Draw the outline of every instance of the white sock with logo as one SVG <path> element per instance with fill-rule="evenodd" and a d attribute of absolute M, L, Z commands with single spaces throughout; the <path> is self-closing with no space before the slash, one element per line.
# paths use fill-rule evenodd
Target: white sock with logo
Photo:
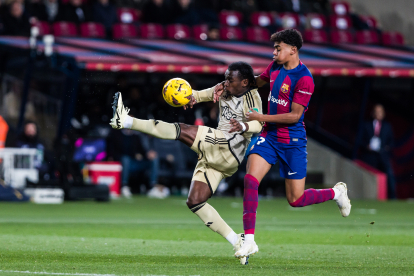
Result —
<path fill-rule="evenodd" d="M 246 234 L 245 237 L 245 241 L 254 241 L 254 234 Z"/>
<path fill-rule="evenodd" d="M 227 241 L 228 241 L 234 246 L 236 243 L 238 239 L 238 238 L 237 234 L 233 231 L 232 231 L 225 237 Z"/>
<path fill-rule="evenodd" d="M 124 122 L 122 122 L 123 124 L 123 128 L 130 129 L 131 129 L 133 121 L 133 118 L 132 117 L 127 115 L 125 118 Z"/>

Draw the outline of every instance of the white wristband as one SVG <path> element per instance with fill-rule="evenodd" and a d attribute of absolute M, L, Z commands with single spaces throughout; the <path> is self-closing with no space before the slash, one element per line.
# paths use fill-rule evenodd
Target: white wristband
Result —
<path fill-rule="evenodd" d="M 243 123 L 241 123 L 242 127 L 242 132 L 245 132 L 246 130 L 247 129 L 245 124 Z"/>

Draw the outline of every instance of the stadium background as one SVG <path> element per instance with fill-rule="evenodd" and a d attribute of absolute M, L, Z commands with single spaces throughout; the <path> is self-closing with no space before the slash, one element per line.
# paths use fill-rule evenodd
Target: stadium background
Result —
<path fill-rule="evenodd" d="M 278 199 L 284 196 L 284 186 L 276 165 L 259 189 L 264 205 L 269 205 L 276 198 L 275 205 L 289 213 L 280 220 L 290 226 L 285 229 L 273 228 L 269 223 L 266 237 L 285 231 L 296 231 L 296 224 L 311 217 L 315 224 L 329 225 L 332 235 L 316 226 L 306 226 L 318 245 L 317 254 L 335 243 L 334 234 L 342 232 L 341 228 L 371 236 L 374 226 L 365 227 L 372 216 L 388 225 L 377 230 L 377 241 L 370 241 L 384 251 L 388 245 L 403 253 L 388 260 L 399 266 L 401 275 L 409 271 L 404 269 L 412 263 L 412 249 L 405 247 L 404 238 L 412 240 L 412 213 L 409 199 L 414 197 L 414 82 L 414 52 L 412 2 L 400 0 L 392 1 L 275 1 L 162 1 L 164 6 L 157 9 L 151 1 L 116 1 L 105 7 L 110 17 L 97 17 L 98 1 L 59 1 L 57 16 L 52 20 L 44 13 L 46 6 L 40 1 L 4 1 L 0 7 L 0 40 L 1 126 L 2 142 L 6 148 L 15 148 L 25 121 L 32 120 L 38 125 L 40 142 L 44 145 L 42 164 L 36 181 L 28 181 L 27 187 L 47 187 L 62 188 L 68 194 L 74 189 L 87 198 L 97 196 L 82 194 L 82 187 L 89 186 L 90 177 L 87 164 L 97 159 L 96 155 L 74 158 L 78 140 L 90 141 L 94 145 L 103 141 L 105 155 L 99 162 L 108 162 L 108 149 L 111 130 L 108 124 L 112 114 L 111 103 L 114 92 L 121 91 L 137 117 L 192 124 L 202 124 L 215 127 L 217 115 L 213 104 L 200 105 L 190 111 L 169 107 L 162 99 L 161 88 L 168 79 L 175 77 L 185 78 L 195 90 L 210 87 L 223 80 L 223 74 L 228 64 L 241 59 L 252 64 L 256 74 L 261 73 L 272 60 L 272 44 L 268 42 L 269 34 L 284 28 L 295 27 L 303 33 L 305 43 L 300 55 L 313 74 L 316 86 L 305 119 L 308 136 L 310 140 L 308 186 L 317 188 L 333 186 L 335 179 L 351 181 L 353 196 L 362 200 L 354 203 L 356 220 L 349 227 L 324 211 L 322 207 L 308 208 L 294 222 L 287 208 Z M 114 198 L 107 206 L 81 202 L 77 205 L 63 204 L 53 212 L 50 206 L 2 204 L 3 252 L 0 257 L 10 265 L 0 265 L 0 274 L 19 270 L 69 272 L 59 264 L 83 266 L 75 258 L 87 253 L 72 250 L 74 241 L 57 242 L 70 261 L 59 260 L 57 265 L 48 267 L 44 258 L 39 269 L 33 269 L 32 262 L 27 254 L 29 247 L 18 245 L 25 242 L 22 236 L 34 234 L 33 249 L 39 251 L 34 259 L 40 260 L 41 244 L 47 243 L 51 236 L 84 236 L 102 241 L 109 236 L 135 240 L 134 230 L 141 234 L 140 243 L 158 239 L 140 228 L 156 229 L 172 226 L 172 240 L 180 239 L 179 226 L 167 221 L 174 213 L 163 216 L 156 212 L 175 204 L 177 208 L 176 219 L 184 221 L 191 216 L 181 205 L 197 156 L 177 142 L 151 141 L 161 160 L 160 182 L 171 189 L 172 196 L 162 204 L 144 197 L 150 187 L 148 176 L 142 173 L 130 178 L 129 185 L 134 195 L 132 202 Z M 394 133 L 394 144 L 391 160 L 395 175 L 397 198 L 405 201 L 387 202 L 385 173 L 360 164 L 363 123 L 370 118 L 372 108 L 377 102 L 382 104 Z M 226 213 L 236 225 L 241 225 L 240 209 L 244 163 L 238 173 L 224 184 L 217 197 L 217 204 L 236 208 Z M 166 272 L 169 267 L 155 266 L 165 259 L 153 259 L 137 246 L 137 250 L 152 266 L 139 262 L 145 268 L 141 273 Z M 345 254 L 356 274 L 359 263 L 351 256 L 361 243 L 369 243 L 368 239 L 359 238 L 358 242 L 340 242 L 350 251 Z M 316 275 L 339 270 L 304 265 L 299 257 L 285 268 L 301 267 L 295 272 L 305 274 L 309 266 Z M 201 246 L 209 240 L 199 235 L 213 235 L 205 229 L 186 225 L 190 233 L 186 241 L 199 240 Z M 292 253 L 306 251 L 307 239 L 300 239 L 292 243 L 276 239 L 276 243 L 288 243 Z M 105 269 L 91 268 L 76 272 L 101 273 L 138 273 L 117 268 Z M 374 274 L 377 265 L 392 275 L 395 267 L 371 260 L 372 270 L 366 270 Z M 256 273 L 269 274 L 274 255 L 265 260 L 258 257 L 258 262 L 268 269 Z M 208 270 L 211 264 L 196 256 L 191 262 Z M 105 224 L 109 233 L 92 228 L 85 221 L 90 219 L 93 224 Z M 176 274 L 197 273 L 192 266 L 188 271 L 178 265 Z M 269 86 L 259 89 L 265 103 L 267 98 Z M 20 19 L 13 19 L 12 10 L 21 7 Z M 131 205 L 141 211 L 126 215 Z M 273 216 L 260 210 L 264 214 L 258 224 Z M 335 162 L 337 169 L 326 170 L 329 162 Z M 329 235 L 328 240 L 317 240 L 318 234 Z M 67 11 L 82 9 L 82 17 Z M 165 263 L 185 262 L 179 257 Z M 65 232 L 66 226 L 74 226 L 73 232 Z M 108 213 L 106 225 L 104 217 L 100 212 Z M 215 256 L 210 248 L 206 256 Z M 219 257 L 211 257 L 224 266 Z M 362 199 L 380 200 L 385 202 L 366 201 Z M 96 246 L 97 253 L 105 249 Z M 148 222 L 133 224 L 141 219 Z M 122 250 L 113 255 L 123 256 Z M 163 229 L 158 235 L 169 233 Z M 298 243 L 306 249 L 298 249 Z M 269 247 L 268 251 L 280 249 Z"/>

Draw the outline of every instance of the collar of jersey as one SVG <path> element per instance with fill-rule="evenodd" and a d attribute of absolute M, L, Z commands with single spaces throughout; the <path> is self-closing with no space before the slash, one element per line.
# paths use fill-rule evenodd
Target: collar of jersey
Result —
<path fill-rule="evenodd" d="M 298 66 L 292 69 L 288 70 L 285 69 L 283 65 L 282 64 L 282 69 L 287 72 L 291 73 L 295 72 L 299 70 L 302 64 L 301 61 L 300 61 Z"/>
<path fill-rule="evenodd" d="M 233 96 L 239 98 L 243 96 L 252 90 L 250 89 L 244 93 L 237 96 L 235 95 Z"/>

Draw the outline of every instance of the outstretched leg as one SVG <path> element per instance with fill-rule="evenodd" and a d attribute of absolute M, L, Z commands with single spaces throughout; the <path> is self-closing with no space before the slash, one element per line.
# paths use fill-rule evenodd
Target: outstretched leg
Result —
<path fill-rule="evenodd" d="M 112 105 L 113 111 L 113 117 L 111 120 L 110 124 L 113 128 L 118 129 L 125 128 L 142 132 L 157 138 L 169 140 L 179 140 L 188 146 L 191 147 L 196 137 L 198 126 L 194 126 L 177 123 L 168 123 L 158 120 L 145 120 L 134 118 L 128 115 L 129 109 L 123 105 L 122 96 L 120 92 L 117 92 L 114 97 L 114 101 Z"/>

